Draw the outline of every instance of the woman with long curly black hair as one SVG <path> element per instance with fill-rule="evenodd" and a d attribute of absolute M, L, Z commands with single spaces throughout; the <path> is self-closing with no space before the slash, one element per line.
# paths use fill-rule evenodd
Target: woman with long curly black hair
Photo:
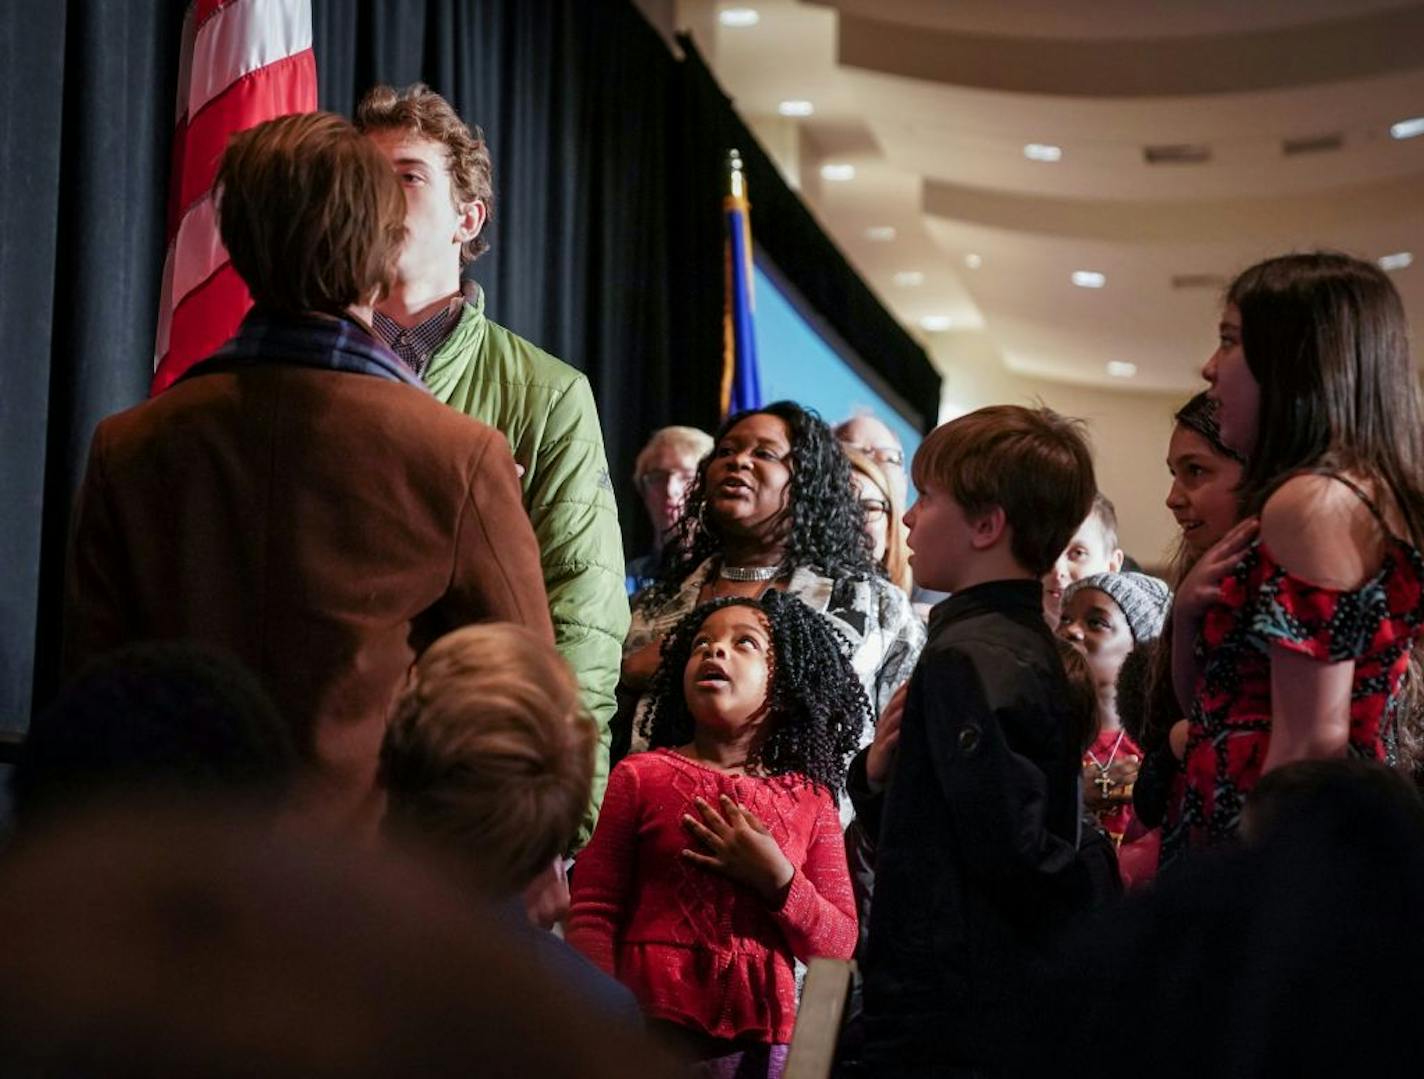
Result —
<path fill-rule="evenodd" d="M 781 1077 L 797 1009 L 793 960 L 851 957 L 857 938 L 857 918 L 834 796 L 870 711 L 867 699 L 829 621 L 775 589 L 763 597 L 729 596 L 700 605 L 677 625 L 662 648 L 662 663 L 653 677 L 647 721 L 653 749 L 622 760 L 613 770 L 594 838 L 581 855 L 573 886 L 567 940 L 634 992 L 654 1028 L 704 1067 L 696 1074 Z"/>
<path fill-rule="evenodd" d="M 847 641 L 846 652 L 878 716 L 897 687 L 907 680 L 924 642 L 924 629 L 902 591 L 890 583 L 873 557 L 849 463 L 829 428 L 815 412 L 785 400 L 730 417 L 716 434 L 712 452 L 702 460 L 679 521 L 666 544 L 659 581 L 635 597 L 632 626 L 625 644 L 621 691 L 629 700 L 643 695 L 659 660 L 661 641 L 678 621 L 701 603 L 725 596 L 759 597 L 771 590 L 786 591 L 826 617 Z"/>

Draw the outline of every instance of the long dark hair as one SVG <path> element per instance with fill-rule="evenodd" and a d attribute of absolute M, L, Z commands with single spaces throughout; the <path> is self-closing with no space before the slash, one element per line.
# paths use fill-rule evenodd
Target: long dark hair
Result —
<path fill-rule="evenodd" d="M 790 476 L 784 524 L 786 532 L 781 572 L 788 573 L 803 565 L 811 567 L 824 576 L 838 578 L 884 577 L 884 572 L 873 558 L 871 543 L 865 531 L 864 514 L 851 481 L 850 465 L 833 433 L 816 412 L 789 401 L 780 401 L 727 418 L 714 436 L 714 449 L 698 465 L 697 477 L 687 495 L 682 515 L 665 544 L 658 582 L 649 589 L 649 599 L 658 602 L 670 597 L 701 562 L 720 552 L 723 544 L 715 522 L 707 512 L 707 470 L 722 440 L 740 421 L 759 413 L 784 420 L 790 432 Z"/>
<path fill-rule="evenodd" d="M 870 705 L 863 688 L 843 650 L 844 643 L 828 621 L 794 597 L 772 589 L 760 600 L 749 597 L 723 597 L 701 605 L 682 619 L 662 644 L 660 665 L 647 690 L 650 703 L 641 727 L 652 748 L 682 746 L 692 740 L 695 722 L 687 706 L 683 688 L 683 677 L 697 632 L 710 615 L 726 606 L 745 605 L 760 611 L 768 623 L 771 639 L 769 705 L 773 720 L 765 736 L 752 750 L 747 762 L 770 775 L 800 775 L 833 794 L 842 788 L 850 756 L 856 752 L 864 725 L 872 721 Z"/>
<path fill-rule="evenodd" d="M 1424 408 L 1408 345 L 1408 328 L 1401 299 L 1386 274 L 1374 265 L 1339 253 L 1320 252 L 1273 257 L 1246 270 L 1231 284 L 1226 299 L 1240 310 L 1245 361 L 1261 389 L 1257 440 L 1243 474 L 1243 508 L 1257 514 L 1268 497 L 1292 471 L 1309 466 L 1353 470 L 1379 481 L 1389 490 L 1415 545 L 1424 546 Z"/>

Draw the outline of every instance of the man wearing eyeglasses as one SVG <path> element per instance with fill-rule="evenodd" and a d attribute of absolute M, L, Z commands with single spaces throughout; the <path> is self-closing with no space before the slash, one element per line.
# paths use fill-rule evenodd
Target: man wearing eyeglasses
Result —
<path fill-rule="evenodd" d="M 686 495 L 696 478 L 699 461 L 712 449 L 713 441 L 709 435 L 695 427 L 671 426 L 657 430 L 635 460 L 634 481 L 647 512 L 654 538 L 652 550 L 627 562 L 625 572 L 627 589 L 630 597 L 656 579 L 664 543 L 680 516 Z"/>

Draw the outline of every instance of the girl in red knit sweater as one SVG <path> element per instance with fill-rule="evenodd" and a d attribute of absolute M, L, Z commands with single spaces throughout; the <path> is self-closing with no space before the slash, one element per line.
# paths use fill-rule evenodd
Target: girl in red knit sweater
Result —
<path fill-rule="evenodd" d="M 653 1025 L 672 1035 L 707 1077 L 781 1076 L 795 1019 L 796 991 L 793 960 L 822 956 L 850 959 L 856 943 L 856 916 L 835 797 L 870 710 L 858 680 L 827 621 L 793 598 L 771 589 L 763 598 L 726 597 L 701 606 L 680 623 L 664 644 L 645 725 L 652 750 L 623 759 L 612 772 L 594 837 L 579 857 L 573 878 L 568 941 L 632 989 Z"/>

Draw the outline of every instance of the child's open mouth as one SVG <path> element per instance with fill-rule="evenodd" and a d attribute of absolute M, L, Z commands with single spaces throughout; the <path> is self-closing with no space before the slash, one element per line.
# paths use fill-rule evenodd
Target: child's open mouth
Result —
<path fill-rule="evenodd" d="M 730 684 L 730 678 L 722 667 L 717 663 L 709 661 L 700 665 L 697 671 L 696 683 L 699 687 L 716 688 Z"/>

